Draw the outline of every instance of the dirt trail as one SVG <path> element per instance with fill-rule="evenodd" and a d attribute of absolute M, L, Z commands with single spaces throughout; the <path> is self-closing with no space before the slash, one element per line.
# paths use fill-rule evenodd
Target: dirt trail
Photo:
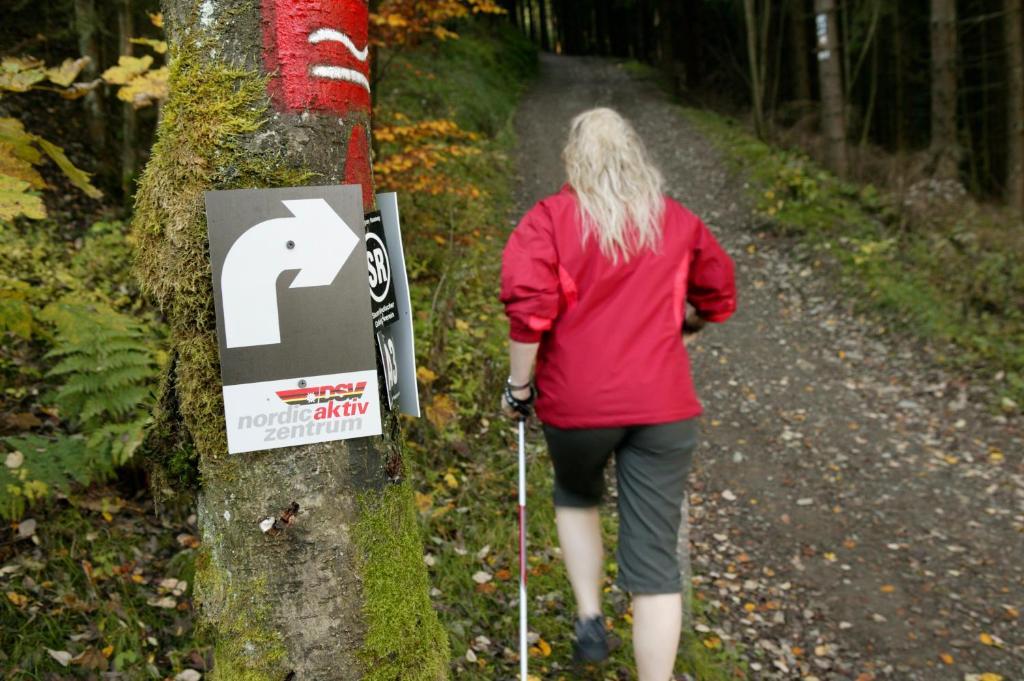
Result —
<path fill-rule="evenodd" d="M 754 679 L 854 679 L 963 680 L 970 674 L 997 673 L 1006 681 L 1024 679 L 1024 466 L 1020 423 L 987 413 L 983 404 L 985 389 L 938 369 L 925 348 L 874 332 L 807 254 L 790 242 L 759 232 L 743 200 L 742 179 L 731 176 L 712 146 L 652 84 L 605 60 L 544 56 L 540 79 L 524 100 L 519 116 L 522 208 L 556 190 L 564 182 L 559 155 L 570 117 L 597 104 L 615 107 L 634 122 L 668 179 L 669 192 L 702 216 L 737 262 L 741 310 L 726 325 L 706 331 L 692 349 L 698 389 L 705 405 L 704 434 L 691 500 L 691 553 L 714 634 L 740 644 Z"/>

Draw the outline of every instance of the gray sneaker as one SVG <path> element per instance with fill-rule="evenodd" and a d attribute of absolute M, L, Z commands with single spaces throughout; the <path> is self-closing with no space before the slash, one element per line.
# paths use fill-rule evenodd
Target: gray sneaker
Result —
<path fill-rule="evenodd" d="M 603 616 L 596 616 L 585 620 L 577 619 L 575 625 L 575 640 L 573 644 L 574 661 L 578 663 L 597 663 L 606 660 L 610 651 Z"/>

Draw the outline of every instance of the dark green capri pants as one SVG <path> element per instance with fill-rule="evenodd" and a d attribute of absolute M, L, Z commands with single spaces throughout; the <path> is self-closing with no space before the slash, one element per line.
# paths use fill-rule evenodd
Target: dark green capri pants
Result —
<path fill-rule="evenodd" d="M 680 574 L 677 552 L 677 539 L 688 476 L 698 436 L 698 424 L 695 418 L 663 424 L 603 429 L 560 429 L 544 424 L 544 432 L 555 471 L 554 500 L 556 507 L 592 508 L 600 504 L 605 487 L 604 468 L 615 453 L 618 491 L 619 537 L 617 549 L 618 575 L 617 582 L 621 588 L 635 594 L 679 593 L 681 589 Z"/>

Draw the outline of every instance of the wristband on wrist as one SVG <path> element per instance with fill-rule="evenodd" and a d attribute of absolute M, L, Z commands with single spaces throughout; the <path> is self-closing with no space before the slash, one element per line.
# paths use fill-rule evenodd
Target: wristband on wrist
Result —
<path fill-rule="evenodd" d="M 506 384 L 509 389 L 513 391 L 524 390 L 532 387 L 532 383 L 528 381 L 525 385 L 517 385 L 513 384 L 511 376 L 508 377 Z"/>

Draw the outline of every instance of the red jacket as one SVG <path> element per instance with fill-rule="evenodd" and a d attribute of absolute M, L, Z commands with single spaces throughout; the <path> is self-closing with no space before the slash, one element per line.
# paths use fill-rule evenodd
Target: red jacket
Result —
<path fill-rule="evenodd" d="M 688 356 L 681 333 L 687 301 L 709 322 L 723 322 L 737 309 L 733 263 L 701 220 L 677 202 L 667 197 L 662 239 L 657 251 L 644 251 L 616 264 L 602 254 L 593 237 L 583 246 L 575 194 L 567 185 L 562 191 L 539 202 L 523 218 L 510 237 L 503 254 L 501 297 L 510 321 L 510 338 L 525 343 L 540 342 L 536 371 L 537 413 L 542 422 L 561 428 L 591 428 L 663 423 L 698 416 L 702 410 L 692 383 Z"/>

